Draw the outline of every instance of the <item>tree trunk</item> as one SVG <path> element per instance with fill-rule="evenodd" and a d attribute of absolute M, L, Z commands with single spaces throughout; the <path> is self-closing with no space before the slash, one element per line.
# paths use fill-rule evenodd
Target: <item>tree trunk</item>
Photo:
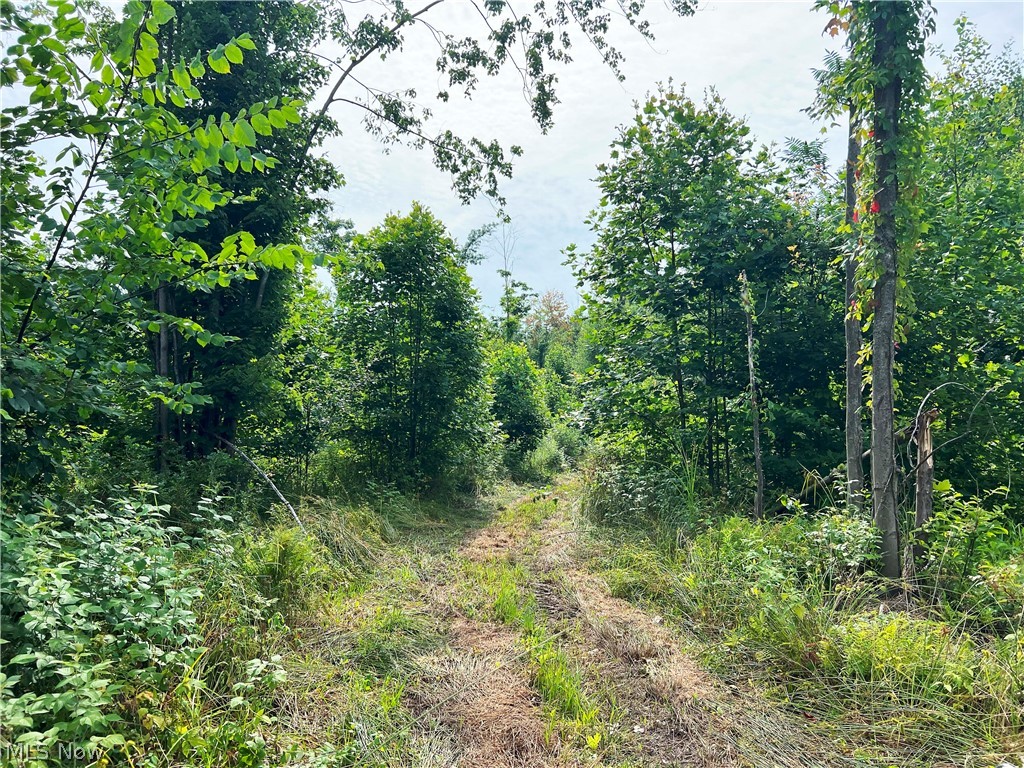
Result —
<path fill-rule="evenodd" d="M 924 554 L 923 546 L 926 540 L 926 535 L 923 529 L 931 517 L 933 505 L 934 466 L 931 424 L 937 416 L 936 409 L 920 414 L 917 420 L 916 439 L 918 448 L 917 453 L 915 508 L 915 531 L 914 555 L 919 558 Z"/>
<path fill-rule="evenodd" d="M 897 234 L 895 209 L 898 195 L 897 174 L 897 147 L 899 106 L 901 83 L 895 74 L 875 87 L 873 96 L 874 108 L 875 175 L 877 190 L 873 214 L 876 218 L 874 231 L 877 277 L 875 286 L 872 346 L 871 398 L 872 406 L 871 468 L 873 519 L 882 536 L 882 572 L 887 577 L 898 578 L 901 574 L 896 488 L 896 468 L 894 422 L 894 386 L 893 375 L 897 282 Z M 895 46 L 894 35 L 889 26 L 890 13 L 875 12 L 872 20 L 875 46 L 873 57 L 874 72 L 891 72 Z"/>
<path fill-rule="evenodd" d="M 744 270 L 740 275 L 742 295 L 742 302 L 746 319 L 747 337 L 747 350 L 753 435 L 753 444 L 756 478 L 756 484 L 754 508 L 754 518 L 760 520 L 764 515 L 764 479 L 760 439 L 760 419 L 755 366 L 755 355 L 753 325 L 753 307 L 747 278 Z"/>
<path fill-rule="evenodd" d="M 170 441 L 170 410 L 164 402 L 157 401 L 158 455 L 159 468 L 161 472 L 167 470 L 167 454 Z M 170 377 L 170 331 L 166 322 L 162 320 L 160 325 L 156 371 L 157 375 L 165 379 Z M 168 315 L 167 285 L 160 285 L 157 289 L 157 307 L 161 315 Z"/>
<path fill-rule="evenodd" d="M 851 241 L 845 262 L 845 288 L 846 304 L 845 327 L 846 357 L 846 437 L 847 499 L 850 506 L 858 511 L 863 508 L 864 471 L 861 456 L 864 450 L 863 442 L 862 411 L 863 374 L 860 358 L 862 343 L 860 320 L 854 316 L 853 305 L 857 298 L 856 277 L 857 273 L 856 236 L 851 234 Z M 857 121 L 855 109 L 851 104 L 849 122 L 848 155 L 846 165 L 845 197 L 846 201 L 846 223 L 853 229 L 856 200 L 855 172 L 860 152 L 860 144 L 857 137 Z"/>

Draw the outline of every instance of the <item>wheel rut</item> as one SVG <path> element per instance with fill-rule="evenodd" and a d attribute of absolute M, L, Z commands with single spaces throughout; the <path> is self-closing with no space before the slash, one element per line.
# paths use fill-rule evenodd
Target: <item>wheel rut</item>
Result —
<path fill-rule="evenodd" d="M 572 499 L 567 491 L 532 495 L 519 500 L 453 550 L 442 577 L 435 582 L 429 608 L 445 626 L 447 642 L 442 650 L 418 660 L 419 673 L 408 695 L 410 707 L 422 717 L 425 738 L 446 743 L 446 766 L 681 766 L 697 768 L 824 768 L 850 764 L 820 742 L 800 723 L 755 695 L 726 685 L 702 667 L 679 645 L 678 632 L 655 613 L 611 595 L 607 585 L 587 569 L 579 555 L 580 537 L 573 520 Z M 600 704 L 602 728 L 568 735 L 553 724 L 554 716 L 538 691 L 535 669 L 521 627 L 496 621 L 467 608 L 462 573 L 513 568 L 518 573 L 556 650 L 572 661 L 592 699 Z"/>

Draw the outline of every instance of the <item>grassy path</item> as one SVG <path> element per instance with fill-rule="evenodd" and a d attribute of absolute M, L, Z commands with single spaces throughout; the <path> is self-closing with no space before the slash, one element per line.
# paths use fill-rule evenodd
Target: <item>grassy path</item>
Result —
<path fill-rule="evenodd" d="M 795 768 L 839 764 L 831 753 L 799 723 L 752 695 L 724 685 L 694 662 L 661 617 L 610 595 L 607 586 L 587 569 L 573 513 L 574 495 L 570 485 L 531 495 L 498 509 L 490 522 L 469 534 L 443 558 L 445 564 L 427 578 L 428 610 L 444 641 L 438 648 L 416 660 L 407 699 L 425 739 L 445 733 L 451 766 L 575 766 L 765 766 Z"/>
<path fill-rule="evenodd" d="M 573 488 L 565 485 L 493 505 L 459 529 L 418 537 L 397 547 L 367 586 L 338 601 L 302 645 L 307 654 L 297 666 L 299 685 L 288 683 L 285 729 L 310 735 L 310 744 L 331 742 L 324 765 L 485 767 L 492 766 L 604 766 L 623 768 L 655 766 L 813 768 L 844 764 L 798 721 L 734 686 L 727 686 L 699 666 L 686 651 L 679 631 L 653 612 L 610 595 L 607 587 L 587 566 L 586 542 L 575 526 Z"/>

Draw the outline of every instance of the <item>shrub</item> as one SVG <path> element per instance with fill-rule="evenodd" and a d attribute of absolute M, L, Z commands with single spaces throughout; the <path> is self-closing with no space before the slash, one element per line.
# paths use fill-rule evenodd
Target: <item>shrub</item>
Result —
<path fill-rule="evenodd" d="M 817 575 L 829 583 L 850 581 L 860 572 L 876 563 L 879 550 L 879 533 L 866 516 L 860 516 L 847 513 L 837 513 L 815 519 L 805 534 L 811 545 L 808 561 L 804 564 L 810 574 Z"/>
<path fill-rule="evenodd" d="M 553 425 L 550 432 L 568 466 L 575 467 L 586 450 L 587 443 L 586 436 L 579 428 L 559 421 Z"/>
<path fill-rule="evenodd" d="M 493 393 L 492 407 L 494 416 L 507 436 L 511 448 L 522 453 L 529 452 L 537 446 L 548 423 L 547 408 L 540 394 L 539 372 L 523 345 L 506 343 L 499 346 L 494 353 L 491 363 L 491 373 Z"/>
<path fill-rule="evenodd" d="M 913 617 L 903 612 L 883 613 L 875 611 L 854 616 L 835 628 L 830 638 L 835 647 L 829 654 L 831 665 L 839 668 L 842 673 L 865 681 L 885 683 L 885 687 L 908 700 L 934 699 L 963 701 L 981 694 L 984 674 L 982 658 L 970 637 L 956 633 L 946 623 Z"/>
<path fill-rule="evenodd" d="M 343 580 L 345 575 L 336 566 L 330 554 L 316 538 L 293 526 L 279 525 L 257 535 L 247 534 L 237 549 L 241 571 L 248 577 L 259 594 L 290 624 L 313 607 L 313 601 L 333 584 Z"/>
<path fill-rule="evenodd" d="M 974 626 L 994 634 L 1001 634 L 1019 627 L 1024 616 L 1024 561 L 1019 554 L 1024 543 L 1021 532 L 1012 528 L 1004 505 L 986 506 L 981 499 L 964 497 L 946 484 L 933 517 L 924 530 L 924 565 L 921 576 L 932 579 L 931 585 L 942 599 L 942 608 L 954 621 L 965 616 Z"/>
<path fill-rule="evenodd" d="M 176 529 L 160 527 L 169 507 L 156 504 L 152 488 L 137 487 L 133 495 L 103 506 L 91 505 L 60 511 L 45 501 L 35 512 L 5 513 L 2 520 L 3 572 L 0 578 L 5 647 L 2 714 L 6 737 L 22 746 L 57 753 L 56 744 L 72 745 L 92 753 L 121 749 L 126 743 L 120 727 L 126 702 L 141 691 L 167 689 L 199 657 L 201 641 L 193 605 L 200 592 L 193 586 L 194 572 L 175 566 L 175 553 L 185 545 L 171 541 Z"/>
<path fill-rule="evenodd" d="M 964 497 L 946 484 L 938 484 L 942 491 L 932 517 L 925 529 L 925 547 L 928 568 L 938 580 L 951 584 L 964 581 L 976 573 L 983 563 L 997 563 L 1005 560 L 1016 551 L 1009 532 L 1005 506 L 986 507 L 980 499 Z"/>
<path fill-rule="evenodd" d="M 549 479 L 564 469 L 566 465 L 566 458 L 559 445 L 553 431 L 549 430 L 543 437 L 538 445 L 528 456 L 526 463 L 528 479 L 540 481 Z"/>
<path fill-rule="evenodd" d="M 706 527 L 710 513 L 710 502 L 702 494 L 695 462 L 689 461 L 672 466 L 639 466 L 626 461 L 606 446 L 590 451 L 583 468 L 583 490 L 581 500 L 581 512 L 595 523 L 612 525 L 639 526 L 649 531 L 656 531 L 669 547 L 675 547 L 681 539 Z"/>

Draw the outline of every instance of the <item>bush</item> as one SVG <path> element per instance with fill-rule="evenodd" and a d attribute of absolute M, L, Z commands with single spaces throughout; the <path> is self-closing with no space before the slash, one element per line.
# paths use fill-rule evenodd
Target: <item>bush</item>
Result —
<path fill-rule="evenodd" d="M 526 454 L 537 446 L 548 423 L 548 412 L 540 392 L 539 372 L 523 345 L 506 343 L 499 346 L 493 355 L 490 367 L 493 393 L 492 410 L 508 440 L 510 450 Z"/>
<path fill-rule="evenodd" d="M 1010 524 L 1005 505 L 986 506 L 980 499 L 964 497 L 944 483 L 945 487 L 933 516 L 924 530 L 924 564 L 921 572 L 925 586 L 934 587 L 946 614 L 955 621 L 964 616 L 977 627 L 994 634 L 1002 634 L 1019 628 L 1024 617 L 1024 558 L 1019 554 L 1024 547 L 1024 535 Z"/>
<path fill-rule="evenodd" d="M 566 467 L 566 459 L 552 431 L 549 430 L 534 450 L 530 453 L 526 463 L 533 480 L 546 480 L 556 475 Z"/>
<path fill-rule="evenodd" d="M 151 488 L 137 487 L 132 497 L 121 498 L 105 506 L 92 505 L 60 511 L 45 501 L 36 512 L 4 514 L 2 522 L 3 572 L 0 579 L 5 648 L 2 676 L 4 736 L 26 748 L 57 754 L 56 744 L 72 745 L 93 754 L 120 750 L 126 743 L 120 727 L 126 702 L 143 691 L 174 689 L 173 682 L 198 659 L 202 643 L 193 606 L 200 592 L 193 584 L 195 572 L 175 566 L 175 553 L 185 545 L 171 540 L 176 529 L 160 527 L 169 507 L 157 504 Z"/>
<path fill-rule="evenodd" d="M 981 652 L 970 637 L 953 629 L 947 623 L 914 617 L 902 612 L 880 614 L 875 611 L 855 616 L 834 628 L 829 638 L 834 647 L 828 652 L 829 664 L 848 676 L 882 685 L 909 703 L 932 699 L 962 709 L 989 709 L 993 699 L 989 692 L 993 678 L 998 676 L 988 654 Z"/>
<path fill-rule="evenodd" d="M 939 501 L 925 529 L 925 547 L 928 568 L 938 580 L 951 584 L 961 582 L 976 574 L 983 563 L 992 564 L 1004 561 L 1019 549 L 1010 534 L 1005 506 L 988 507 L 978 498 L 966 498 L 945 483 L 938 486 L 945 489 L 940 492 Z"/>
<path fill-rule="evenodd" d="M 316 538 L 293 526 L 278 525 L 265 532 L 246 535 L 238 549 L 241 572 L 249 578 L 257 591 L 282 617 L 286 624 L 290 624 L 313 607 L 314 600 L 332 585 L 344 580 L 345 575 L 336 566 L 330 554 Z"/>
<path fill-rule="evenodd" d="M 712 507 L 700 488 L 695 461 L 684 462 L 676 466 L 641 466 L 625 461 L 614 451 L 605 446 L 590 451 L 583 466 L 581 512 L 595 523 L 622 526 L 640 527 L 647 531 L 655 531 L 666 544 L 673 548 L 683 538 L 706 528 Z"/>

